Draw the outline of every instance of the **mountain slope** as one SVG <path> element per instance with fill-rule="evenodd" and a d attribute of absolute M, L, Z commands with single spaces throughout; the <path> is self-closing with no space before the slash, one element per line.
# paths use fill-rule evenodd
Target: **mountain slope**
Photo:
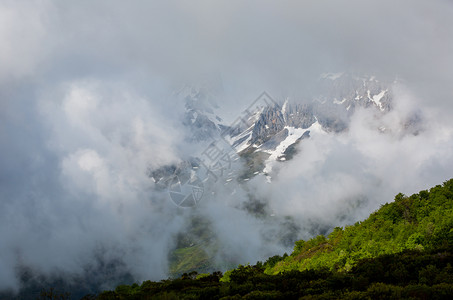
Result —
<path fill-rule="evenodd" d="M 336 228 L 328 237 L 320 236 L 310 240 L 297 242 L 292 255 L 283 257 L 275 256 L 270 258 L 264 263 L 242 266 L 226 272 L 223 276 L 220 272 L 199 275 L 195 272 L 184 274 L 178 279 L 156 282 L 146 281 L 140 284 L 118 286 L 114 291 L 107 291 L 92 299 L 342 299 L 450 299 L 453 291 L 453 178 L 443 184 L 407 197 L 401 194 L 396 195 L 394 202 L 384 205 L 365 220 L 344 228 Z"/>
<path fill-rule="evenodd" d="M 276 274 L 284 271 L 314 269 L 326 267 L 332 270 L 349 271 L 361 259 L 376 257 L 380 255 L 396 253 L 406 250 L 415 250 L 434 249 L 440 246 L 453 245 L 453 180 L 449 180 L 442 185 L 434 187 L 429 191 L 422 191 L 409 197 L 399 194 L 395 197 L 395 201 L 384 205 L 366 220 L 344 228 L 337 227 L 328 237 L 318 236 L 310 240 L 296 242 L 293 253 L 285 259 L 266 269 L 267 274 Z"/>

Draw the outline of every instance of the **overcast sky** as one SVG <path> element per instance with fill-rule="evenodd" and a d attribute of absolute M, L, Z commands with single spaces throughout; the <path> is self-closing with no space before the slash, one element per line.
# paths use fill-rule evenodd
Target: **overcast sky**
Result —
<path fill-rule="evenodd" d="M 384 121 L 390 127 L 398 125 L 402 117 L 415 110 L 423 112 L 426 130 L 419 137 L 381 136 L 375 133 L 369 112 L 360 112 L 353 118 L 350 132 L 343 137 L 313 139 L 306 143 L 305 153 L 282 170 L 274 185 L 267 185 L 258 177 L 251 184 L 259 195 L 268 199 L 273 210 L 299 218 L 322 218 L 344 222 L 361 218 L 400 191 L 410 193 L 453 177 L 452 141 L 453 87 L 453 2 L 449 0 L 313 1 L 92 1 L 2 0 L 0 7 L 0 290 L 19 288 L 18 264 L 50 276 L 60 273 L 81 274 L 85 265 L 96 268 L 95 252 L 102 250 L 107 259 L 121 258 L 127 265 L 126 269 L 139 279 L 162 279 L 167 273 L 166 257 L 174 236 L 184 225 L 184 218 L 175 217 L 176 211 L 155 192 L 146 172 L 149 167 L 155 168 L 177 161 L 185 153 L 184 132 L 179 121 L 184 105 L 170 97 L 175 86 L 211 76 L 221 76 L 224 88 L 222 108 L 225 116 L 237 114 L 265 89 L 275 96 L 301 95 L 322 72 L 360 72 L 391 80 L 398 77 L 405 85 L 396 94 L 400 104 Z M 217 221 L 213 225 L 227 244 L 246 260 L 262 259 L 265 242 L 256 236 L 264 229 L 243 212 L 224 207 L 218 199 L 200 210 Z M 359 212 L 346 219 L 338 216 L 349 212 L 343 205 L 347 199 L 371 193 L 373 199 Z M 225 229 L 233 216 L 243 231 Z M 234 246 L 245 241 L 251 243 L 247 249 Z M 279 202 L 284 191 L 288 196 Z M 321 199 L 318 206 L 312 202 Z"/>

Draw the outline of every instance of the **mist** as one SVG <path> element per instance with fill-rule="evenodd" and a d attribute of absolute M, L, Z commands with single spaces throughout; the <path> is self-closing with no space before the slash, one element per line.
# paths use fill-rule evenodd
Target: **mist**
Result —
<path fill-rule="evenodd" d="M 184 229 L 193 213 L 203 215 L 209 220 L 224 253 L 235 263 L 251 263 L 292 249 L 275 241 L 287 227 L 280 221 L 264 221 L 243 209 L 251 194 L 266 204 L 266 214 L 291 218 L 299 238 L 307 238 L 362 219 L 400 192 L 411 194 L 453 178 L 453 100 L 453 3 L 447 0 L 425 1 L 279 1 L 178 1 L 125 3 L 121 1 L 6 1 L 0 2 L 0 291 L 20 291 L 24 268 L 47 278 L 81 279 L 92 270 L 103 270 L 106 262 L 117 262 L 116 270 L 97 275 L 107 288 L 120 283 L 122 273 L 131 276 L 134 281 L 159 280 L 169 276 L 168 253 L 175 245 L 175 236 Z M 279 164 L 270 185 L 264 176 L 255 176 L 247 185 L 208 187 L 215 193 L 204 197 L 198 207 L 182 210 L 172 204 L 166 191 L 157 191 L 147 171 L 178 162 L 189 156 L 197 156 L 204 146 L 195 146 L 186 141 L 187 130 L 180 121 L 185 105 L 173 92 L 183 84 L 194 84 L 213 76 L 221 77 L 223 89 L 219 103 L 222 119 L 231 123 L 262 91 L 267 91 L 279 101 L 289 97 L 296 102 L 311 102 L 311 89 L 322 72 L 351 72 L 371 74 L 388 81 L 399 80 L 393 87 L 395 108 L 383 118 L 377 118 L 372 110 L 358 110 L 351 118 L 349 130 L 338 135 L 313 136 L 298 146 L 298 153 L 291 162 Z M 416 136 L 401 133 L 401 125 L 415 113 L 422 117 L 423 127 Z M 385 126 L 391 132 L 383 135 L 375 129 Z"/>

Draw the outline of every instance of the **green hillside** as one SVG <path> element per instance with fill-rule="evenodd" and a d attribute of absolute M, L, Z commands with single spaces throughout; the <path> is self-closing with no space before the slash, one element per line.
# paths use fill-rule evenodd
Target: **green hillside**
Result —
<path fill-rule="evenodd" d="M 369 216 L 366 220 L 344 228 L 337 227 L 329 236 L 325 237 L 321 235 L 307 241 L 300 241 L 296 242 L 293 253 L 288 257 L 275 264 L 271 263 L 266 270 L 266 274 L 276 274 L 284 271 L 326 268 L 338 271 L 349 271 L 361 259 L 376 257 L 380 255 L 397 253 L 406 250 L 430 250 L 442 246 L 452 245 L 453 241 L 453 180 L 445 182 L 443 186 L 437 186 L 428 191 L 422 191 L 409 197 L 402 194 L 397 195 L 394 202 L 383 205 L 380 209 Z"/>
<path fill-rule="evenodd" d="M 327 237 L 319 236 L 307 241 L 296 241 L 293 253 L 282 257 L 277 255 L 270 258 L 264 263 L 260 262 L 253 266 L 242 266 L 226 272 L 223 276 L 220 272 L 199 275 L 195 272 L 183 274 L 180 278 L 156 282 L 146 281 L 140 284 L 118 286 L 114 291 L 107 291 L 95 296 L 87 296 L 87 299 L 378 299 L 450 299 L 453 291 L 453 179 L 426 191 L 422 191 L 409 197 L 399 194 L 395 197 L 395 201 L 384 205 L 365 220 L 344 228 L 337 228 Z"/>

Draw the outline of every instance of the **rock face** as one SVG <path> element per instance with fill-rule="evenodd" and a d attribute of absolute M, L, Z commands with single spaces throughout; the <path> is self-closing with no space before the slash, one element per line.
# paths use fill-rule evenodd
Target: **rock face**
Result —
<path fill-rule="evenodd" d="M 282 106 L 275 105 L 264 109 L 259 116 L 258 120 L 253 124 L 253 128 L 251 132 L 251 143 L 260 145 L 267 141 L 270 138 L 276 135 L 282 135 L 281 133 L 287 126 L 297 128 L 309 128 L 316 120 L 312 107 L 310 105 L 290 104 L 286 101 Z"/>
<path fill-rule="evenodd" d="M 347 74 L 337 73 L 339 74 L 330 73 L 321 75 L 317 89 L 319 91 L 311 100 L 303 104 L 286 101 L 277 105 L 266 106 L 257 111 L 243 124 L 232 129 L 230 136 L 239 152 L 244 150 L 253 145 L 259 146 L 265 143 L 274 136 L 281 138 L 286 134 L 282 131 L 287 127 L 307 129 L 318 121 L 324 131 L 337 133 L 347 129 L 350 116 L 359 108 L 375 108 L 378 113 L 384 114 L 390 111 L 392 106 L 392 98 L 390 84 L 379 81 L 373 77 L 359 77 Z M 269 151 L 269 144 L 265 148 Z M 247 139 L 247 145 L 243 144 Z"/>

